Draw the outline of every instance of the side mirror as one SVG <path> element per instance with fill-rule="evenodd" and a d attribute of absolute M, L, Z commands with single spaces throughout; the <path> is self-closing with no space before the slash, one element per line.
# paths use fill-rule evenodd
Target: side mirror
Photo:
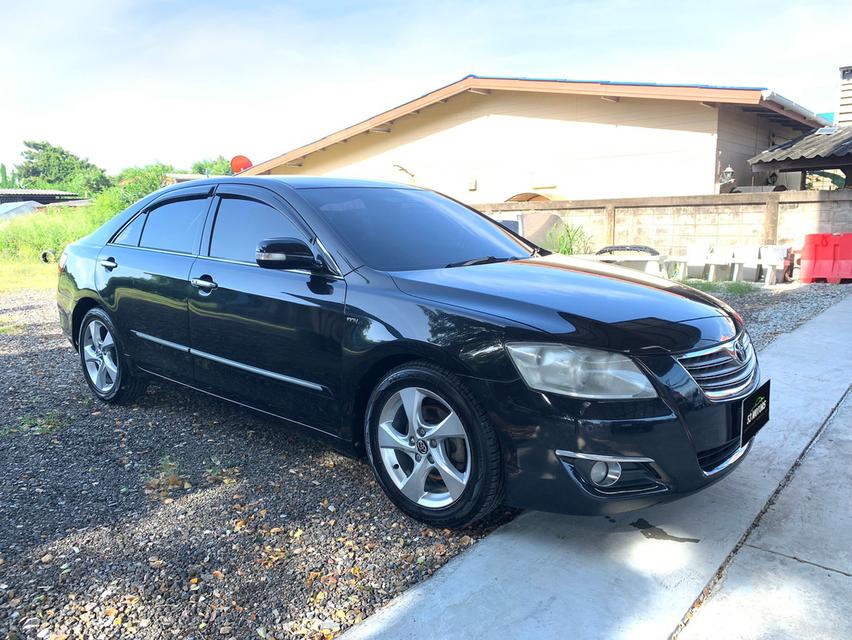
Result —
<path fill-rule="evenodd" d="M 256 250 L 256 262 L 260 267 L 270 269 L 295 269 L 316 270 L 320 269 L 322 265 L 306 242 L 297 238 L 269 238 L 260 242 Z"/>

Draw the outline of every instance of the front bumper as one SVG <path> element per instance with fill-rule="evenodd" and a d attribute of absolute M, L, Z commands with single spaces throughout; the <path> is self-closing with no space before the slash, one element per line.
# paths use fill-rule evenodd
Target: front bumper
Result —
<path fill-rule="evenodd" d="M 506 473 L 506 501 L 510 506 L 571 514 L 602 514 L 628 511 L 683 497 L 711 485 L 729 474 L 748 454 L 751 444 L 743 445 L 740 439 L 742 398 L 760 385 L 760 373 L 757 367 L 750 385 L 735 397 L 724 401 L 710 401 L 674 357 L 664 355 L 639 358 L 658 391 L 659 399 L 635 401 L 586 401 L 531 390 L 519 379 L 508 383 L 470 379 L 470 385 L 489 409 L 489 417 L 500 435 Z M 620 461 L 623 471 L 620 481 L 608 488 L 596 487 L 587 480 L 589 467 L 596 460 Z"/>

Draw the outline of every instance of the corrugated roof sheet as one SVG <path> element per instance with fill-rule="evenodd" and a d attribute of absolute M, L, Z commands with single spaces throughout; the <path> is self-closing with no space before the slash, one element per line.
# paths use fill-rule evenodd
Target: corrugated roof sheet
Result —
<path fill-rule="evenodd" d="M 852 127 L 832 127 L 821 128 L 771 148 L 755 156 L 749 160 L 750 164 L 766 163 L 776 161 L 783 161 L 803 159 L 835 158 L 848 157 L 848 162 L 852 164 Z"/>
<path fill-rule="evenodd" d="M 10 188 L 0 189 L 0 195 L 25 196 L 25 195 L 42 196 L 58 196 L 79 197 L 76 193 L 58 190 L 42 189 Z"/>

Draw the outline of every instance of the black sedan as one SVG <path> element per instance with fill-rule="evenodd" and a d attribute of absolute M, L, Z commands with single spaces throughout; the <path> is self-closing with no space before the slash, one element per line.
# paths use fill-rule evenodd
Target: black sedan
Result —
<path fill-rule="evenodd" d="M 236 178 L 173 185 L 144 198 L 61 255 L 58 303 L 62 327 L 78 351 L 84 376 L 93 393 L 104 402 L 130 402 L 153 379 L 171 381 L 275 416 L 349 454 L 366 455 L 382 488 L 404 513 L 436 526 L 464 526 L 501 505 L 574 513 L 608 513 L 637 508 L 694 492 L 727 475 L 749 450 L 754 435 L 768 418 L 768 383 L 761 386 L 756 357 L 740 317 L 723 303 L 688 287 L 632 271 L 549 253 L 468 207 L 430 191 L 405 185 L 325 178 Z"/>

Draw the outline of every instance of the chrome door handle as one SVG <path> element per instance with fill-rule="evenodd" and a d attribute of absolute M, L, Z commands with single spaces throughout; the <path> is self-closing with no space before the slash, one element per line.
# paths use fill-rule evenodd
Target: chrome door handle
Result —
<path fill-rule="evenodd" d="M 113 258 L 104 259 L 99 261 L 100 266 L 101 266 L 108 270 L 111 270 L 117 267 L 118 265 Z"/>
<path fill-rule="evenodd" d="M 194 287 L 206 290 L 207 291 L 211 291 L 217 288 L 219 285 L 211 280 L 199 278 L 193 278 L 189 281 Z"/>

